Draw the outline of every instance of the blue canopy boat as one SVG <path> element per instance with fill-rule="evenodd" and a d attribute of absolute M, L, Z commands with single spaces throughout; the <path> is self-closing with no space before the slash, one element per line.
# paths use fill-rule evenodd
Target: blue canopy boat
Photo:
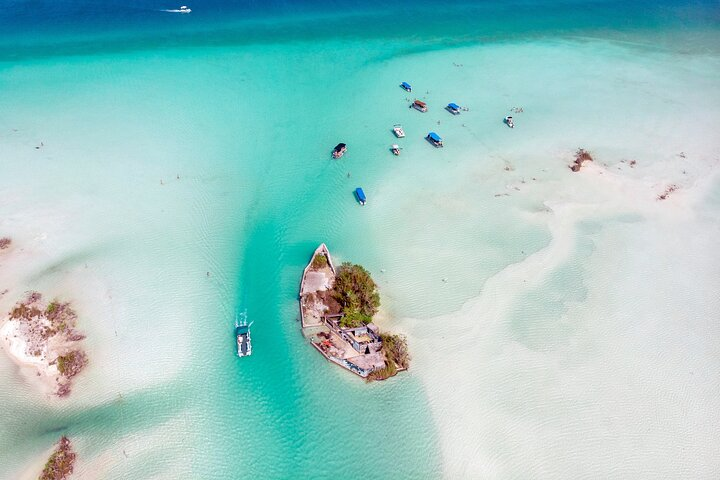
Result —
<path fill-rule="evenodd" d="M 355 195 L 360 205 L 365 205 L 367 201 L 367 199 L 362 188 L 358 187 L 355 191 Z"/>
<path fill-rule="evenodd" d="M 430 132 L 426 137 L 426 138 L 430 143 L 436 147 L 443 147 L 443 142 L 441 138 L 438 134 L 434 132 Z"/>
<path fill-rule="evenodd" d="M 449 103 L 446 108 L 451 114 L 455 115 L 459 115 L 461 112 L 461 107 L 454 103 Z"/>
<path fill-rule="evenodd" d="M 412 91 L 412 89 L 411 85 L 406 82 L 403 82 L 400 84 L 401 88 L 402 88 L 407 91 L 410 92 Z"/>

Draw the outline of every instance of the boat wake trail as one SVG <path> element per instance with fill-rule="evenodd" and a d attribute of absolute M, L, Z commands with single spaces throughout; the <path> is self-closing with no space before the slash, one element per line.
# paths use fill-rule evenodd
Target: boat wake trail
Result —
<path fill-rule="evenodd" d="M 160 9 L 159 11 L 163 12 L 172 13 L 190 13 L 192 10 L 186 6 L 182 6 L 178 9 Z"/>

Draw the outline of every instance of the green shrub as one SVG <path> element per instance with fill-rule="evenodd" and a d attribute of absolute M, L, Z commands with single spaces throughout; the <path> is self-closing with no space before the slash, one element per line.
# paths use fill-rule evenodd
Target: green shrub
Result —
<path fill-rule="evenodd" d="M 377 312 L 380 305 L 380 300 L 377 286 L 370 276 L 369 272 L 359 265 L 354 265 L 346 261 L 338 270 L 333 289 L 332 295 L 342 307 L 342 311 L 347 315 L 352 315 L 358 313 L 370 318 Z"/>
<path fill-rule="evenodd" d="M 350 313 L 346 314 L 342 317 L 340 321 L 340 325 L 346 328 L 355 328 L 360 327 L 366 325 L 372 321 L 372 318 L 357 311 L 353 311 Z"/>
<path fill-rule="evenodd" d="M 397 374 L 397 369 L 396 365 L 392 362 L 386 362 L 385 367 L 381 369 L 371 372 L 368 376 L 368 380 L 372 381 L 375 380 L 383 380 L 391 377 Z"/>
<path fill-rule="evenodd" d="M 396 365 L 400 368 L 408 368 L 410 359 L 408 350 L 406 337 L 402 335 L 384 334 L 380 334 L 384 352 L 388 362 Z"/>
<path fill-rule="evenodd" d="M 46 463 L 42 473 L 38 480 L 65 480 L 71 475 L 74 469 L 74 463 L 76 455 L 72 450 L 69 438 L 62 436 L 55 450 Z"/>
<path fill-rule="evenodd" d="M 314 257 L 311 264 L 311 268 L 315 270 L 319 270 L 327 266 L 328 262 L 327 257 L 323 254 L 318 254 L 314 256 Z"/>

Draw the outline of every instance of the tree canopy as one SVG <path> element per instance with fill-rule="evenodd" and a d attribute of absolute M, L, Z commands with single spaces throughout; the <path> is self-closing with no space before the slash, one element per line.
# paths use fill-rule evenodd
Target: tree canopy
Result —
<path fill-rule="evenodd" d="M 345 262 L 339 267 L 336 277 L 332 295 L 341 306 L 345 316 L 342 321 L 343 325 L 352 327 L 370 323 L 373 315 L 377 312 L 380 305 L 380 299 L 376 284 L 372 279 L 368 271 L 361 266 Z"/>

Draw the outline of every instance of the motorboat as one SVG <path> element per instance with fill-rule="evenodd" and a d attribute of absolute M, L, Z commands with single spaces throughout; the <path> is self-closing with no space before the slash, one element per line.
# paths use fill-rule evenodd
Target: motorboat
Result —
<path fill-rule="evenodd" d="M 250 332 L 250 327 L 252 324 L 247 324 L 247 316 L 246 312 L 243 312 L 239 321 L 236 317 L 235 328 L 235 332 L 237 343 L 237 355 L 240 357 L 250 356 L 252 353 L 252 348 Z"/>
<path fill-rule="evenodd" d="M 419 100 L 415 100 L 411 105 L 410 107 L 415 109 L 421 112 L 427 112 L 427 107 L 426 103 Z"/>
<path fill-rule="evenodd" d="M 347 147 L 345 143 L 340 143 L 333 149 L 332 156 L 334 159 L 338 159 L 342 157 L 346 151 Z"/>
<path fill-rule="evenodd" d="M 360 205 L 364 205 L 367 203 L 367 199 L 365 194 L 362 188 L 358 187 L 354 192 L 358 202 Z"/>
<path fill-rule="evenodd" d="M 426 136 L 426 140 L 427 140 L 434 146 L 438 148 L 443 147 L 443 142 L 441 138 L 437 133 L 433 132 L 428 132 L 430 133 Z"/>
<path fill-rule="evenodd" d="M 412 90 L 412 88 L 410 84 L 406 82 L 403 82 L 400 84 L 401 88 L 402 88 L 408 92 L 411 92 Z"/>
<path fill-rule="evenodd" d="M 391 147 L 391 149 L 392 153 L 396 156 L 399 156 L 401 148 L 397 144 L 393 144 Z"/>
<path fill-rule="evenodd" d="M 450 103 L 446 106 L 446 110 L 448 110 L 451 114 L 455 115 L 459 115 L 461 112 L 461 107 L 454 103 Z"/>
<path fill-rule="evenodd" d="M 403 138 L 405 137 L 405 133 L 401 125 L 399 124 L 395 124 L 393 128 L 394 135 L 398 138 Z"/>
<path fill-rule="evenodd" d="M 504 122 L 508 127 L 513 128 L 514 128 L 513 116 L 507 116 L 504 118 Z"/>
<path fill-rule="evenodd" d="M 183 5 L 177 9 L 171 9 L 163 10 L 161 11 L 172 13 L 190 13 L 192 10 L 187 6 Z"/>

